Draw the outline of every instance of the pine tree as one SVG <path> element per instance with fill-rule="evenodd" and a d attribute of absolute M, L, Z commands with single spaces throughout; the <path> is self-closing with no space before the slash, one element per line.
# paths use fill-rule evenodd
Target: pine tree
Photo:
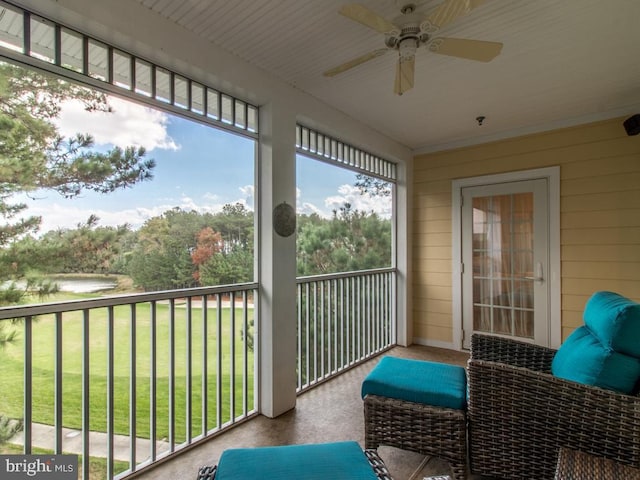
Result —
<path fill-rule="evenodd" d="M 24 215 L 28 205 L 16 201 L 15 197 L 21 194 L 30 195 L 37 191 L 53 191 L 67 198 L 73 198 L 85 191 L 93 191 L 105 194 L 151 179 L 155 164 L 154 160 L 145 158 L 145 149 L 141 147 L 113 148 L 105 153 L 94 149 L 94 140 L 90 134 L 80 132 L 70 137 L 62 137 L 55 123 L 64 101 L 72 99 L 80 100 L 88 111 L 108 113 L 112 111 L 104 93 L 34 70 L 7 63 L 0 63 L 0 267 L 0 306 L 18 303 L 25 292 L 16 288 L 15 281 L 21 279 L 34 267 L 27 256 L 11 258 L 11 246 L 16 242 L 37 232 L 41 222 L 41 217 Z M 45 285 L 32 282 L 30 287 L 46 293 Z"/>

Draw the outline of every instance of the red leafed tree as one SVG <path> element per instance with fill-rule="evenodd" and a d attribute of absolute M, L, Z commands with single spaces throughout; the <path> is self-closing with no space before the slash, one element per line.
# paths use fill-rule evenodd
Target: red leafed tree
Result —
<path fill-rule="evenodd" d="M 213 255 L 222 251 L 223 245 L 223 240 L 221 234 L 215 231 L 210 227 L 204 228 L 198 233 L 196 247 L 191 254 L 191 257 L 194 264 L 198 268 L 209 260 Z M 196 270 L 193 275 L 195 279 L 199 281 L 200 274 L 198 269 Z"/>

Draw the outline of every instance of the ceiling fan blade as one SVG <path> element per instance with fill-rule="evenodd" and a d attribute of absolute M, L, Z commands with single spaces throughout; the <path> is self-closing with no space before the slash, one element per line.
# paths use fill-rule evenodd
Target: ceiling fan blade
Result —
<path fill-rule="evenodd" d="M 407 58 L 399 57 L 396 69 L 396 74 L 394 88 L 394 93 L 400 95 L 413 88 L 414 84 L 415 62 L 415 56 Z"/>
<path fill-rule="evenodd" d="M 368 61 L 372 59 L 380 56 L 386 53 L 389 49 L 383 48 L 384 49 L 379 49 L 351 60 L 331 69 L 324 72 L 323 75 L 327 77 L 332 77 Z"/>
<path fill-rule="evenodd" d="M 430 34 L 449 24 L 458 18 L 469 13 L 472 10 L 486 2 L 486 0 L 446 0 L 432 11 L 420 26 L 422 30 Z"/>
<path fill-rule="evenodd" d="M 375 30 L 380 33 L 386 33 L 399 32 L 399 28 L 379 15 L 360 4 L 349 4 L 342 7 L 339 11 L 339 13 L 348 18 Z"/>
<path fill-rule="evenodd" d="M 494 59 L 502 50 L 503 44 L 498 42 L 485 41 L 454 38 L 436 38 L 428 44 L 428 49 L 433 52 L 446 55 L 484 62 L 488 62 Z"/>

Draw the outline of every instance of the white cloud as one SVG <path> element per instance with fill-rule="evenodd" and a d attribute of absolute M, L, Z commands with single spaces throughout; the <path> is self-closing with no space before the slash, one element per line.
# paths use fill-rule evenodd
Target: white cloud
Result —
<path fill-rule="evenodd" d="M 318 207 L 312 203 L 308 202 L 297 203 L 297 213 L 305 215 L 316 214 L 321 217 L 328 218 L 333 214 L 331 213 L 328 214 Z"/>
<path fill-rule="evenodd" d="M 142 146 L 149 151 L 156 149 L 178 150 L 180 148 L 168 134 L 167 129 L 169 118 L 167 114 L 132 102 L 113 97 L 109 97 L 108 103 L 113 107 L 113 112 L 88 112 L 80 100 L 70 100 L 63 102 L 60 115 L 56 120 L 56 124 L 61 134 L 66 137 L 81 133 L 91 133 L 97 145 L 114 145 L 123 148 L 129 146 Z"/>
<path fill-rule="evenodd" d="M 80 206 L 66 206 L 59 203 L 49 203 L 45 206 L 34 205 L 29 207 L 28 214 L 42 217 L 42 221 L 40 229 L 40 233 L 44 233 L 51 230 L 62 229 L 73 229 L 79 224 L 84 224 L 91 214 L 99 218 L 98 226 L 114 226 L 121 225 L 125 223 L 139 227 L 147 219 L 155 215 L 155 209 L 137 208 L 132 208 L 123 210 L 115 211 L 91 208 L 83 208 Z"/>
<path fill-rule="evenodd" d="M 253 208 L 255 197 L 255 189 L 254 185 L 247 185 L 238 188 L 243 196 L 243 199 L 238 202 L 243 204 L 248 207 Z"/>
<path fill-rule="evenodd" d="M 203 198 L 209 201 L 213 201 L 215 202 L 219 201 L 220 198 L 219 195 L 218 195 L 214 193 L 208 192 L 203 195 Z"/>
<path fill-rule="evenodd" d="M 248 210 L 252 209 L 247 203 L 246 199 L 242 198 L 228 202 L 223 202 L 218 199 L 215 203 L 204 197 L 199 201 L 188 196 L 184 195 L 178 199 L 165 199 L 165 203 L 151 207 L 133 207 L 116 210 L 90 207 L 85 208 L 78 204 L 72 205 L 66 205 L 62 203 L 54 202 L 28 201 L 29 207 L 24 216 L 42 216 L 42 221 L 39 233 L 44 233 L 51 230 L 76 228 L 78 224 L 84 224 L 91 214 L 99 217 L 98 226 L 114 226 L 128 224 L 134 229 L 138 229 L 149 219 L 160 215 L 167 211 L 177 207 L 186 211 L 196 211 L 202 213 L 219 213 L 225 203 L 242 203 Z"/>
<path fill-rule="evenodd" d="M 253 198 L 255 189 L 254 185 L 246 185 L 242 187 L 239 187 L 240 192 L 248 198 Z"/>
<path fill-rule="evenodd" d="M 325 206 L 331 211 L 340 209 L 345 203 L 349 203 L 352 209 L 367 212 L 374 212 L 384 218 L 389 218 L 391 215 L 391 202 L 389 197 L 373 196 L 366 194 L 364 196 L 356 186 L 345 184 L 338 187 L 338 195 L 330 196 L 325 199 Z"/>
<path fill-rule="evenodd" d="M 392 205 L 389 197 L 372 196 L 368 194 L 362 194 L 358 188 L 353 185 L 348 184 L 344 184 L 338 187 L 338 193 L 321 199 L 314 199 L 316 201 L 302 200 L 302 191 L 298 188 L 296 189 L 297 209 L 297 214 L 316 214 L 324 218 L 332 218 L 334 210 L 338 211 L 345 203 L 349 203 L 353 210 L 357 210 L 367 212 L 374 212 L 384 218 L 390 218 Z M 325 203 L 322 208 L 317 205 L 321 202 Z"/>

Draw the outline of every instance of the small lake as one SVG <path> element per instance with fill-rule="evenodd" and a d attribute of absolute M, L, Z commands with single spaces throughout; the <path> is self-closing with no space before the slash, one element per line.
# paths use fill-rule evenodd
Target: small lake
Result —
<path fill-rule="evenodd" d="M 96 277 L 52 277 L 51 281 L 57 284 L 60 291 L 78 293 L 90 293 L 114 289 L 117 285 L 117 282 L 115 278 Z"/>

